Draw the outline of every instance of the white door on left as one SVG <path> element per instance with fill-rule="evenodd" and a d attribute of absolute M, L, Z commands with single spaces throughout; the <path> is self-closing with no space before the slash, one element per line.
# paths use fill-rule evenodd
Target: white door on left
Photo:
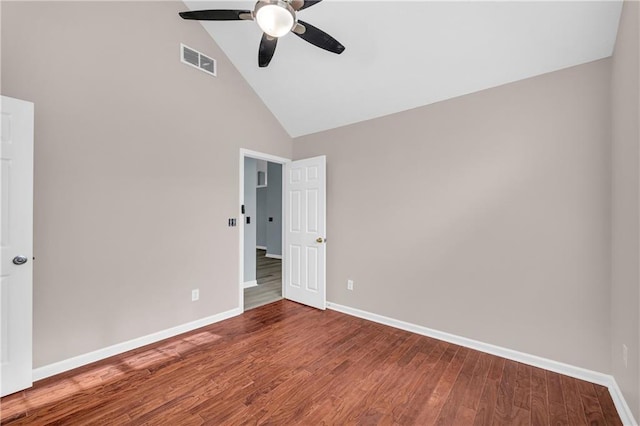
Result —
<path fill-rule="evenodd" d="M 1 343 L 0 364 L 0 395 L 4 396 L 32 386 L 32 287 L 33 229 L 33 151 L 34 105 L 29 102 L 1 96 L 0 193 L 0 247 L 1 253 L 0 276 L 0 339 Z"/>

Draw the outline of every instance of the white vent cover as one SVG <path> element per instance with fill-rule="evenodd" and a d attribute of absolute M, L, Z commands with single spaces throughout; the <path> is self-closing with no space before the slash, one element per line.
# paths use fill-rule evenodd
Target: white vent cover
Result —
<path fill-rule="evenodd" d="M 211 75 L 216 76 L 217 70 L 216 61 L 197 51 L 181 43 L 180 48 L 180 54 L 181 62 L 191 66 L 199 69 Z"/>

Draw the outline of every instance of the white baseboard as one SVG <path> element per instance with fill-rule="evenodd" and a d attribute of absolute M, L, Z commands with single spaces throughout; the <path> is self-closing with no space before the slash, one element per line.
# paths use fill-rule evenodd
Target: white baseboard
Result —
<path fill-rule="evenodd" d="M 266 246 L 256 246 L 256 249 L 263 250 L 265 250 L 266 252 L 267 248 Z"/>
<path fill-rule="evenodd" d="M 638 422 L 635 420 L 630 408 L 627 403 L 614 377 L 612 375 L 612 383 L 608 387 L 615 406 L 621 418 L 623 425 L 628 426 L 638 426 Z"/>
<path fill-rule="evenodd" d="M 257 280 L 251 280 L 253 281 L 248 281 L 243 283 L 243 285 L 244 289 L 245 289 L 258 286 Z"/>
<path fill-rule="evenodd" d="M 330 302 L 327 302 L 327 308 L 333 310 L 374 322 L 433 338 L 469 348 L 565 375 L 605 386 L 609 389 L 612 398 L 624 425 L 631 426 L 638 425 L 633 416 L 613 376 L 529 354 L 463 337 L 425 327 L 354 308 Z"/>
<path fill-rule="evenodd" d="M 174 327 L 114 345 L 65 360 L 34 369 L 32 373 L 33 382 L 39 380 L 58 374 L 116 355 L 184 333 L 242 314 L 242 310 L 239 307 L 225 312 Z"/>
<path fill-rule="evenodd" d="M 280 255 L 267 253 L 266 252 L 265 257 L 270 258 L 278 259 L 282 259 L 282 255 Z"/>

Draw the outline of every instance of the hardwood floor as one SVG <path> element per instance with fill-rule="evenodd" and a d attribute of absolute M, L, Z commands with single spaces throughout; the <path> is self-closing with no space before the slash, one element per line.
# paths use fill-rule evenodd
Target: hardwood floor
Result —
<path fill-rule="evenodd" d="M 334 424 L 473 425 L 514 424 L 621 425 L 607 388 L 469 349 L 352 317 L 333 311 L 321 311 L 283 300 L 250 311 L 240 316 L 38 382 L 33 388 L 1 399 L 2 425 L 47 424 L 99 425 L 152 424 L 162 425 L 239 424 Z"/>
<path fill-rule="evenodd" d="M 267 251 L 257 249 L 256 268 L 256 273 L 258 286 L 250 288 L 244 290 L 244 311 L 282 299 L 282 261 L 279 259 L 269 258 L 265 257 Z"/>

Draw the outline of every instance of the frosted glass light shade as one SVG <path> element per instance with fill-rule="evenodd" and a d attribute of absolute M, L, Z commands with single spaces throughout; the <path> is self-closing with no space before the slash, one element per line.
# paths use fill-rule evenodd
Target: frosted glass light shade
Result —
<path fill-rule="evenodd" d="M 259 8 L 256 14 L 256 20 L 262 31 L 272 37 L 280 37 L 285 35 L 293 28 L 294 22 L 294 17 L 290 11 L 276 4 L 269 4 Z"/>

